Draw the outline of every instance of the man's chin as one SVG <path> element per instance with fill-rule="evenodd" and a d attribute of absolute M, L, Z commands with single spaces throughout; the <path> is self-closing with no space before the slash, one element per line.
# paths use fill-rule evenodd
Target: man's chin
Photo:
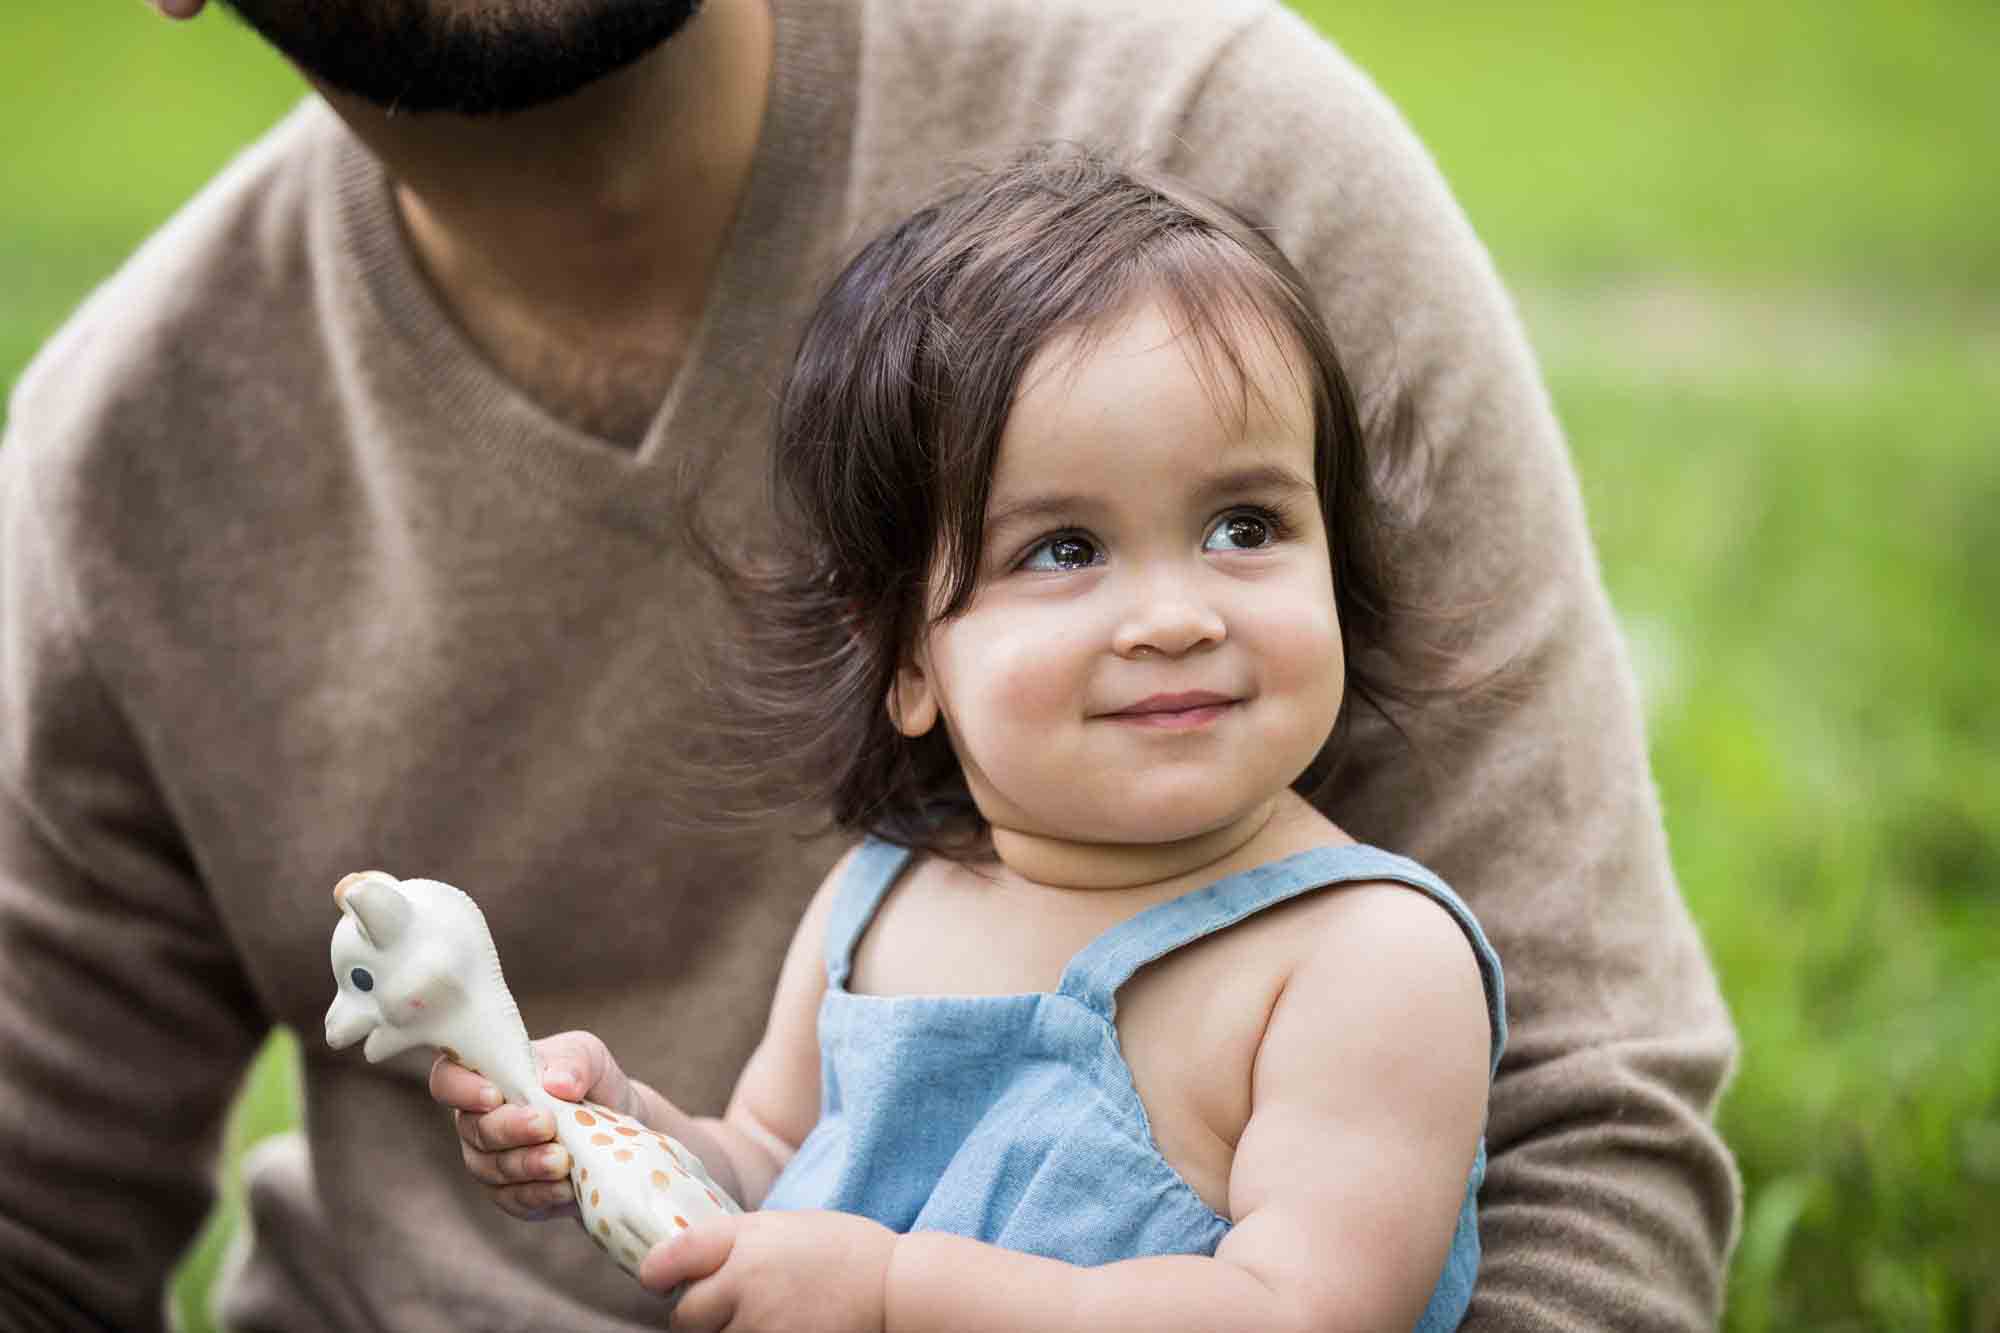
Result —
<path fill-rule="evenodd" d="M 503 115 L 527 110 L 564 98 L 640 59 L 677 34 L 699 11 L 703 0 L 572 0 L 566 11 L 552 16 L 546 6 L 517 1 L 477 25 L 456 18 L 442 0 L 223 0 L 227 5 L 314 83 L 398 114 L 443 113 L 476 116 Z"/>

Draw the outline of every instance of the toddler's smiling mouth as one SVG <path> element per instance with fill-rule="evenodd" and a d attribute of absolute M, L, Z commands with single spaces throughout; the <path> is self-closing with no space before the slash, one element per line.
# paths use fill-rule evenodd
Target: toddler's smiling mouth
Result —
<path fill-rule="evenodd" d="M 1153 694 L 1123 708 L 1098 715 L 1103 720 L 1144 727 L 1174 730 L 1199 728 L 1218 719 L 1239 701 L 1234 697 L 1209 691 Z"/>

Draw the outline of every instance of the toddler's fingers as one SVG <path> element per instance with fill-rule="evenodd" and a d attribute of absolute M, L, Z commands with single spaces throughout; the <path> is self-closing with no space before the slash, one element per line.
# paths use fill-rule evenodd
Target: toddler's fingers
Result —
<path fill-rule="evenodd" d="M 663 1294 L 683 1283 L 696 1281 L 711 1276 L 720 1269 L 732 1251 L 740 1218 L 718 1218 L 706 1221 L 652 1247 L 642 1261 L 639 1276 L 642 1286 Z M 683 1315 L 690 1315 L 685 1298 L 676 1312 L 677 1323 Z"/>
<path fill-rule="evenodd" d="M 550 1143 L 556 1136 L 556 1127 L 551 1113 L 537 1108 L 508 1105 L 481 1115 L 456 1112 L 455 1121 L 460 1138 L 470 1148 L 483 1152 L 492 1153 Z"/>
<path fill-rule="evenodd" d="M 456 1110 L 477 1113 L 491 1111 L 502 1105 L 503 1099 L 498 1090 L 481 1075 L 440 1053 L 434 1061 L 429 1074 L 428 1089 L 433 1099 Z"/>
<path fill-rule="evenodd" d="M 573 1101 L 591 1100 L 623 1112 L 630 1113 L 628 1081 L 600 1038 L 586 1031 L 568 1031 L 535 1041 L 534 1049 L 541 1068 L 543 1088 L 554 1095 Z"/>
<path fill-rule="evenodd" d="M 511 1185 L 489 1188 L 488 1194 L 495 1204 L 510 1215 L 524 1221 L 542 1221 L 565 1216 L 575 1216 L 577 1212 L 574 1193 L 568 1183 L 553 1184 L 545 1183 Z"/>
<path fill-rule="evenodd" d="M 558 1145 L 544 1143 L 536 1146 L 496 1152 L 480 1151 L 468 1144 L 462 1145 L 462 1159 L 467 1170 L 477 1181 L 490 1186 L 560 1182 L 566 1190 L 571 1162 L 567 1151 Z"/>

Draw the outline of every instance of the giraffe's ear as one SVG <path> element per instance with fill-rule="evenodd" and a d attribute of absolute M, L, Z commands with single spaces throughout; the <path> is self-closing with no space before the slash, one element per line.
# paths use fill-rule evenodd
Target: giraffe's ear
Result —
<path fill-rule="evenodd" d="M 413 918 L 414 910 L 410 902 L 393 880 L 377 872 L 366 872 L 361 875 L 346 877 L 336 891 L 336 897 L 342 909 L 353 914 L 371 944 L 380 950 L 392 947 L 403 934 Z"/>

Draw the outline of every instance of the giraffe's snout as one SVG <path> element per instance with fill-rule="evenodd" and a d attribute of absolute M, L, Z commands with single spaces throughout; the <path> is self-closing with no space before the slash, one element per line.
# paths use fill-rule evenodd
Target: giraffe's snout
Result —
<path fill-rule="evenodd" d="M 344 1049 L 363 1039 L 375 1026 L 374 1017 L 347 995 L 337 995 L 327 1012 L 325 1020 L 325 1038 L 330 1048 L 336 1050 Z"/>

